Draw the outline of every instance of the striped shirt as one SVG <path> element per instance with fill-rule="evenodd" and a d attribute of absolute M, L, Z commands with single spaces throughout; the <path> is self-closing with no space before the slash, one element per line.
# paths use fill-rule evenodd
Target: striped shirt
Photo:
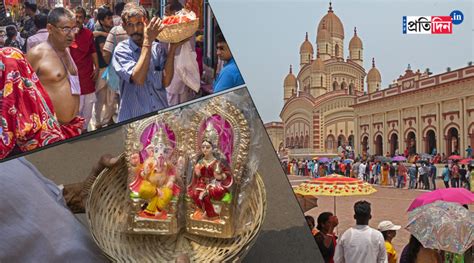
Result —
<path fill-rule="evenodd" d="M 120 87 L 120 106 L 118 120 L 120 122 L 168 107 L 166 90 L 162 85 L 162 74 L 166 60 L 167 54 L 167 49 L 166 44 L 162 43 L 153 42 L 151 53 L 150 64 L 145 82 L 142 86 L 133 83 L 131 76 L 141 54 L 141 49 L 133 40 L 129 39 L 118 44 L 115 50 L 112 60 L 112 64 L 119 77 L 121 82 Z"/>
<path fill-rule="evenodd" d="M 119 26 L 114 26 L 110 31 L 107 37 L 106 42 L 103 47 L 103 50 L 113 53 L 113 52 L 115 48 L 118 44 L 119 43 L 129 38 L 129 37 L 126 32 L 121 25 Z"/>

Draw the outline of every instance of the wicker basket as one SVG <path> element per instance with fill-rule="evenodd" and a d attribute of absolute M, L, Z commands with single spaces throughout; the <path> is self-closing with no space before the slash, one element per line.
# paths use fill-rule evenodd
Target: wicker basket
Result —
<path fill-rule="evenodd" d="M 106 255 L 114 261 L 123 262 L 167 262 L 174 261 L 179 254 L 187 254 L 192 262 L 233 261 L 242 258 L 249 250 L 256 238 L 263 222 L 266 211 L 266 195 L 264 185 L 260 175 L 256 174 L 255 179 L 248 192 L 249 196 L 248 201 L 241 205 L 241 214 L 238 223 L 252 218 L 250 226 L 245 226 L 237 237 L 229 239 L 223 239 L 206 237 L 189 234 L 182 229 L 178 235 L 171 235 L 165 236 L 157 235 L 131 234 L 123 231 L 127 220 L 127 211 L 128 199 L 126 191 L 128 169 L 123 154 L 117 164 L 113 168 L 103 170 L 92 186 L 91 193 L 86 205 L 86 213 L 94 240 Z"/>
<path fill-rule="evenodd" d="M 171 43 L 177 43 L 194 35 L 194 33 L 198 30 L 199 26 L 199 19 L 196 19 L 189 22 L 182 23 L 169 25 L 165 25 L 163 29 L 159 34 L 157 38 L 160 42 Z"/>

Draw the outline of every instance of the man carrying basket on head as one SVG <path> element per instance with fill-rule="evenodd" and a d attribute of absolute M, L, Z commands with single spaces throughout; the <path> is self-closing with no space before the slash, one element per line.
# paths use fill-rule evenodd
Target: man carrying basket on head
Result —
<path fill-rule="evenodd" d="M 123 26 L 130 38 L 119 43 L 116 48 L 113 55 L 112 64 L 120 80 L 120 106 L 118 120 L 120 122 L 168 107 L 166 87 L 170 85 L 174 72 L 174 59 L 176 48 L 183 44 L 186 40 L 178 43 L 170 44 L 168 51 L 165 43 L 159 43 L 155 41 L 158 35 L 163 29 L 161 18 L 155 17 L 148 21 L 146 10 L 140 6 L 134 6 L 123 11 L 122 15 L 123 21 Z"/>

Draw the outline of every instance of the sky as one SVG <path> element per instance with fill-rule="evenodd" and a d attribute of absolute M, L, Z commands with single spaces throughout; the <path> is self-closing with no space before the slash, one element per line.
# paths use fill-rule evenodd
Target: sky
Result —
<path fill-rule="evenodd" d="M 424 71 L 428 67 L 433 74 L 444 73 L 448 67 L 455 69 L 467 66 L 468 61 L 473 61 L 474 53 L 474 0 L 420 0 L 416 1 L 382 0 L 332 0 L 333 12 L 339 17 L 343 24 L 345 33 L 344 44 L 344 57 L 349 56 L 348 45 L 353 35 L 353 29 L 357 26 L 357 33 L 363 43 L 364 68 L 368 71 L 371 67 L 371 59 L 375 56 L 376 66 L 382 75 L 382 87 L 385 88 L 402 74 L 410 63 L 412 70 Z M 315 51 L 317 27 L 321 19 L 328 11 L 329 1 L 311 0 L 272 1 L 268 0 L 209 0 L 211 6 L 247 85 L 261 117 L 264 122 L 281 121 L 279 115 L 283 106 L 283 81 L 292 63 L 295 76 L 299 70 L 299 50 L 307 31 Z M 453 35 L 402 35 L 402 16 L 413 16 L 448 15 L 454 10 L 460 10 L 464 15 L 464 21 L 459 25 L 453 25 Z"/>

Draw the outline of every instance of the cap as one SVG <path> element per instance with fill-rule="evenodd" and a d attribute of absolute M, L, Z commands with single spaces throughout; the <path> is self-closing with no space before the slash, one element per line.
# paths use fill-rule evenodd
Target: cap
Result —
<path fill-rule="evenodd" d="M 378 226 L 378 230 L 382 232 L 390 230 L 398 230 L 402 227 L 399 225 L 395 225 L 390 221 L 382 221 Z"/>

